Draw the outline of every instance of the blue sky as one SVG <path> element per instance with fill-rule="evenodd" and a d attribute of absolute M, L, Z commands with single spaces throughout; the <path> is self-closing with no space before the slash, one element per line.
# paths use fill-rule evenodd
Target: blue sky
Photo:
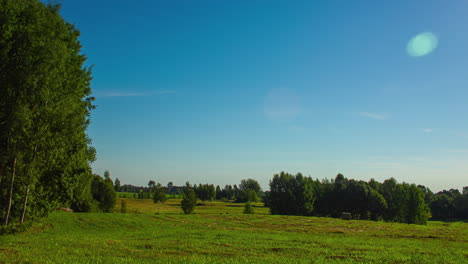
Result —
<path fill-rule="evenodd" d="M 164 184 L 171 180 L 176 184 L 191 183 L 238 184 L 243 178 L 256 178 L 265 189 L 273 174 L 281 171 L 300 172 L 315 178 L 331 178 L 342 172 L 346 177 L 365 180 L 395 178 L 400 181 L 423 184 L 434 190 L 468 185 L 468 32 L 468 1 L 255 1 L 168 1 L 65 0 L 61 14 L 80 28 L 83 51 L 88 57 L 88 65 L 93 65 L 93 90 L 97 100 L 89 132 L 98 153 L 93 169 L 98 173 L 108 170 L 124 183 L 144 185 L 151 179 Z M 435 37 L 437 41 L 423 56 L 413 56 L 408 51 L 409 42 L 425 33 Z"/>

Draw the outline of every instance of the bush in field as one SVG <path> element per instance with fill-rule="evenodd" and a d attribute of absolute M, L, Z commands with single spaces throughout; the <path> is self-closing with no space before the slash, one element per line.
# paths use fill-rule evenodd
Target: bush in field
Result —
<path fill-rule="evenodd" d="M 183 198 L 181 202 L 181 207 L 185 214 L 192 214 L 195 208 L 197 199 L 195 193 L 194 189 L 191 187 L 189 183 L 187 183 L 186 186 L 183 191 Z"/>
<path fill-rule="evenodd" d="M 247 202 L 244 207 L 244 209 L 243 213 L 246 214 L 253 214 L 255 213 L 252 205 L 250 202 Z"/>
<path fill-rule="evenodd" d="M 154 203 L 158 203 L 159 202 L 163 203 L 167 200 L 166 191 L 164 187 L 160 184 L 158 183 L 154 188 L 153 201 Z"/>

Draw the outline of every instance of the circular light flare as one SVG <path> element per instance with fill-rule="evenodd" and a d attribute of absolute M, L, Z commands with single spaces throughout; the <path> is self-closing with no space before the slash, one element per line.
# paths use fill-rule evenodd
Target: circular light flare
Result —
<path fill-rule="evenodd" d="M 419 57 L 427 55 L 434 51 L 437 48 L 438 44 L 438 40 L 437 36 L 430 32 L 426 32 L 418 34 L 414 37 L 408 42 L 407 49 L 408 54 L 413 57 Z"/>
<path fill-rule="evenodd" d="M 297 95 L 295 91 L 290 89 L 281 88 L 271 90 L 267 95 L 264 101 L 264 114 L 270 119 L 276 121 L 289 121 L 293 120 L 300 114 L 301 110 L 301 105 L 299 96 Z"/>

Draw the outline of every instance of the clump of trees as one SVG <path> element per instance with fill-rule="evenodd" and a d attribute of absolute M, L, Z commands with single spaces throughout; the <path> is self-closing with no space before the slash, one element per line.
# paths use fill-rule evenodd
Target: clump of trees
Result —
<path fill-rule="evenodd" d="M 90 69 L 85 66 L 86 57 L 82 52 L 78 38 L 80 33 L 76 27 L 62 18 L 59 13 L 60 6 L 55 4 L 45 4 L 38 0 L 0 0 L 0 187 L 0 220 L 5 226 L 12 222 L 22 223 L 26 220 L 47 215 L 51 211 L 59 207 L 70 207 L 77 211 L 89 211 L 100 207 L 106 208 L 103 201 L 96 201 L 92 191 L 92 186 L 104 183 L 93 175 L 90 165 L 95 159 L 95 149 L 90 145 L 91 141 L 85 132 L 90 122 L 90 112 L 94 107 L 90 84 L 92 78 Z"/>
<path fill-rule="evenodd" d="M 201 200 L 203 202 L 207 201 L 211 201 L 215 199 L 216 197 L 216 192 L 215 188 L 213 184 L 199 184 L 198 186 L 196 185 L 195 184 L 193 188 L 197 199 Z"/>
<path fill-rule="evenodd" d="M 435 194 L 429 191 L 427 193 L 427 198 L 426 199 L 430 201 L 429 205 L 431 210 L 433 219 L 440 220 L 455 220 L 468 219 L 468 186 L 463 188 L 462 192 L 456 189 L 444 190 Z"/>
<path fill-rule="evenodd" d="M 299 173 L 295 176 L 282 172 L 280 174 L 276 174 L 270 182 L 270 191 L 267 196 L 266 203 L 273 214 L 327 216 L 338 217 L 344 212 L 350 213 L 354 219 L 370 219 L 377 220 L 382 219 L 388 221 L 415 224 L 426 224 L 427 219 L 431 216 L 428 204 L 425 199 L 426 195 L 422 189 L 413 184 L 398 183 L 392 178 L 381 183 L 372 180 L 367 182 L 348 179 L 339 173 L 334 180 L 314 181 L 309 177 L 305 177 Z"/>
<path fill-rule="evenodd" d="M 268 205 L 270 208 L 272 214 L 295 215 L 311 215 L 313 211 L 315 199 L 314 188 L 314 183 L 310 177 L 305 177 L 299 173 L 295 176 L 287 173 L 282 172 L 274 176 L 270 183 L 270 188 Z"/>
<path fill-rule="evenodd" d="M 110 174 L 107 170 L 104 174 L 104 178 L 98 175 L 94 175 L 94 178 L 91 185 L 91 189 L 92 195 L 94 199 L 97 203 L 99 210 L 103 212 L 113 212 L 114 207 L 116 202 L 116 195 L 113 183 L 110 177 Z"/>
<path fill-rule="evenodd" d="M 250 179 L 245 179 L 241 180 L 241 184 L 239 185 L 239 189 L 236 193 L 236 202 L 257 202 L 259 196 L 261 196 L 262 190 L 259 184 L 256 180 L 249 178 Z"/>

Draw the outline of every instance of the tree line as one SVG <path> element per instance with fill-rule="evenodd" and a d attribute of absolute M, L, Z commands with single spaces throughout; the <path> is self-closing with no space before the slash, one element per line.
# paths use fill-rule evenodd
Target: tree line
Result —
<path fill-rule="evenodd" d="M 349 214 L 351 219 L 374 220 L 379 220 L 404 223 L 425 224 L 429 218 L 436 220 L 459 220 L 468 219 L 468 187 L 463 188 L 463 193 L 455 189 L 441 191 L 435 194 L 426 186 L 404 183 L 399 183 L 393 178 L 380 182 L 373 179 L 367 182 L 361 180 L 347 179 L 340 173 L 333 179 L 315 180 L 310 177 L 306 177 L 299 173 L 295 175 L 282 172 L 274 175 L 269 185 L 270 191 L 263 192 L 258 182 L 253 179 L 243 179 L 239 185 L 226 185 L 221 189 L 219 185 L 205 184 L 191 185 L 187 182 L 185 186 L 178 186 L 182 195 L 182 208 L 185 212 L 193 212 L 195 207 L 185 210 L 191 205 L 195 206 L 198 202 L 218 200 L 247 203 L 261 201 L 269 208 L 272 214 L 336 217 L 341 217 L 343 213 Z M 161 196 L 168 193 L 169 188 L 150 180 L 151 192 L 158 190 Z M 166 198 L 156 198 L 156 192 L 153 194 L 149 193 L 147 198 L 154 197 L 155 202 L 164 202 Z"/>
<path fill-rule="evenodd" d="M 404 183 L 399 183 L 393 178 L 388 179 L 381 183 L 372 179 L 368 182 L 345 178 L 342 174 L 338 174 L 333 180 L 314 180 L 310 177 L 306 177 L 299 173 L 294 175 L 283 172 L 276 174 L 270 182 L 270 191 L 266 193 L 264 202 L 270 209 L 272 214 L 299 215 L 334 217 L 340 217 L 342 213 L 349 213 L 353 219 L 385 220 L 391 222 L 397 222 L 413 224 L 425 224 L 429 218 L 444 220 L 468 219 L 468 187 L 463 188 L 463 194 L 457 190 L 443 191 L 434 195 L 426 186 Z"/>

